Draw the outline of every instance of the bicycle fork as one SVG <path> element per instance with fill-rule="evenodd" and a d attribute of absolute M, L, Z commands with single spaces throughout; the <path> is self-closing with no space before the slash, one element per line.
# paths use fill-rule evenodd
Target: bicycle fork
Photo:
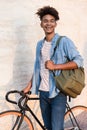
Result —
<path fill-rule="evenodd" d="M 24 118 L 24 115 L 25 115 L 25 111 L 21 111 L 21 116 L 18 116 L 13 127 L 12 130 L 15 130 L 15 128 L 16 128 L 16 130 L 19 130 L 20 127 L 21 127 L 22 122 Z M 17 127 L 17 128 L 16 128 Z"/>

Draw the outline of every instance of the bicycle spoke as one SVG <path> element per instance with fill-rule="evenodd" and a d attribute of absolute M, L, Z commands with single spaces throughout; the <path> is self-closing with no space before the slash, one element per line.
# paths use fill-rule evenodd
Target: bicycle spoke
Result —
<path fill-rule="evenodd" d="M 71 108 L 72 114 L 69 110 L 65 115 L 65 128 L 67 128 L 67 130 L 68 130 L 69 127 L 74 127 L 75 130 L 87 130 L 87 108 L 83 106 L 75 106 L 77 107 L 73 107 L 72 110 Z M 75 119 L 73 118 L 72 113 L 73 113 L 75 117 Z M 76 119 L 76 121 L 74 120 Z M 75 122 L 77 121 L 77 123 Z M 76 124 L 78 123 L 78 125 Z"/>
<path fill-rule="evenodd" d="M 24 118 L 22 117 L 20 112 L 15 111 L 11 111 L 7 112 L 9 111 L 2 113 L 0 115 L 0 128 L 3 130 L 34 130 L 33 127 L 32 123 L 31 123 L 30 119 L 28 119 L 25 115 Z"/>

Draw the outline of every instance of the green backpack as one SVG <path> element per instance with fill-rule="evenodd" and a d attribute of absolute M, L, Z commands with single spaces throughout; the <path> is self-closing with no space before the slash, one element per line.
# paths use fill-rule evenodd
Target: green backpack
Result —
<path fill-rule="evenodd" d="M 55 84 L 56 82 L 56 87 L 65 94 L 73 98 L 75 98 L 79 95 L 80 95 L 85 85 L 85 77 L 84 68 L 76 68 L 78 69 L 63 70 L 61 72 L 59 76 L 56 76 L 54 73 Z M 57 46 L 58 46 L 60 41 L 63 36 L 60 36 L 56 44 L 55 50 L 56 50 Z M 55 51 L 53 52 L 55 53 Z"/>

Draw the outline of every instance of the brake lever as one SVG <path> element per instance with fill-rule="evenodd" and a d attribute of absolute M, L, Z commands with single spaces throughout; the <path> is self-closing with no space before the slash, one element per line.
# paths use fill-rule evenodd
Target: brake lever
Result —
<path fill-rule="evenodd" d="M 19 109 L 20 107 L 22 110 L 26 110 L 27 108 L 27 103 L 28 99 L 29 99 L 27 95 L 25 95 L 25 96 L 20 98 L 18 102 Z M 23 100 L 24 102 L 22 105 Z"/>

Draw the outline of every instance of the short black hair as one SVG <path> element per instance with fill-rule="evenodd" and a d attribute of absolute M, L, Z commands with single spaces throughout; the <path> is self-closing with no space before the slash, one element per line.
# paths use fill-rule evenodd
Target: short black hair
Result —
<path fill-rule="evenodd" d="M 56 21 L 59 20 L 59 15 L 58 11 L 54 8 L 49 6 L 44 6 L 43 8 L 39 8 L 37 12 L 36 13 L 39 17 L 41 21 L 43 17 L 43 16 L 49 14 L 53 16 L 54 16 L 54 17 Z"/>

